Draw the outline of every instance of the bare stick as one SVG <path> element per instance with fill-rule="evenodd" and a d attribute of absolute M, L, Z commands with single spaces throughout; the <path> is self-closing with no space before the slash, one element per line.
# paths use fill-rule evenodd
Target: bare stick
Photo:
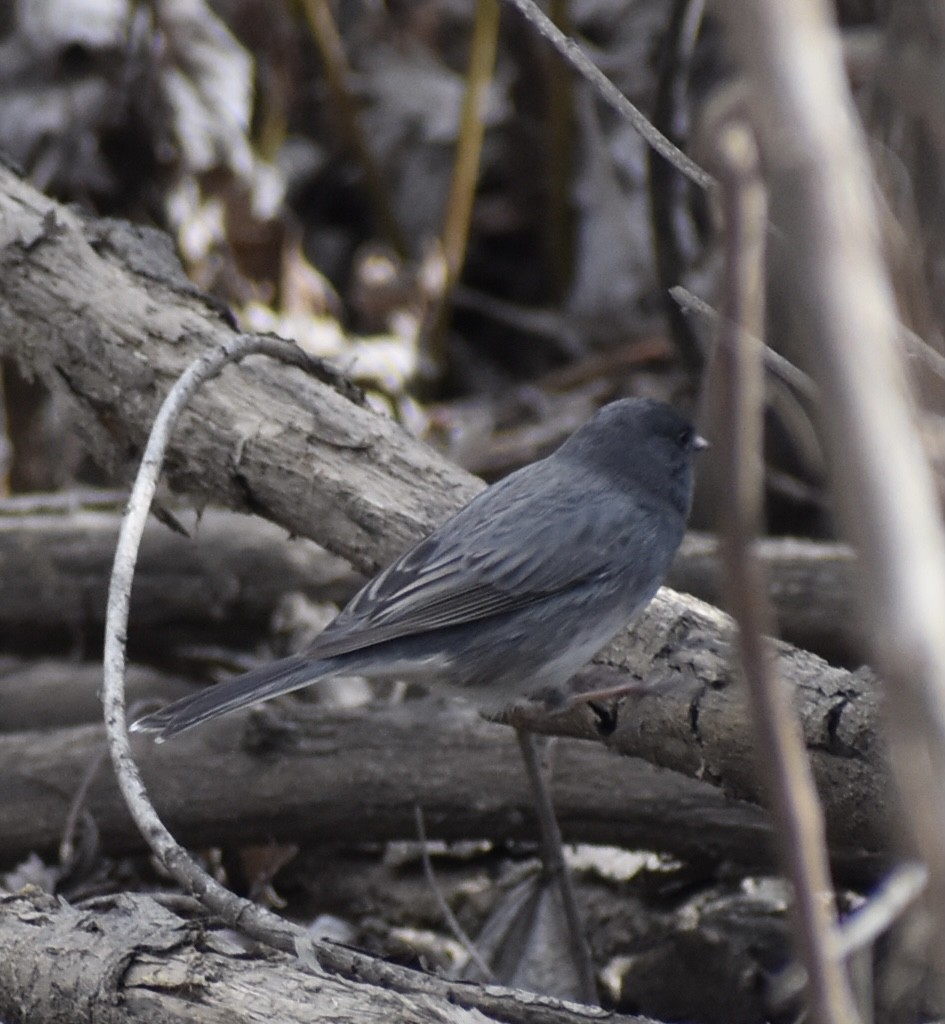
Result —
<path fill-rule="evenodd" d="M 754 337 L 741 337 L 746 333 L 743 328 L 734 329 L 734 325 L 724 323 L 724 332 L 720 330 L 721 326 L 719 313 L 706 302 L 681 285 L 677 285 L 669 289 L 671 296 L 684 312 L 697 314 L 716 335 L 721 343 L 725 343 L 730 338 L 750 344 L 757 344 L 762 346 L 765 367 L 773 374 L 797 390 L 797 392 L 812 403 L 818 403 L 819 397 L 816 386 L 809 376 L 784 356 Z"/>
<path fill-rule="evenodd" d="M 864 905 L 848 917 L 841 926 L 837 942 L 839 956 L 846 957 L 872 943 L 891 927 L 910 904 L 914 902 L 925 889 L 928 882 L 928 872 L 924 865 L 911 861 L 893 870 Z"/>
<path fill-rule="evenodd" d="M 70 803 L 63 829 L 63 835 L 59 845 L 59 860 L 61 865 L 66 865 L 71 859 L 75 851 L 75 833 L 80 819 L 86 810 L 86 801 L 90 790 L 97 774 L 106 758 L 105 750 L 99 750 L 93 757 L 86 770 L 80 778 L 79 784 Z"/>
<path fill-rule="evenodd" d="M 473 28 L 455 159 L 441 238 L 442 254 L 445 265 L 445 279 L 430 305 L 422 327 L 422 345 L 431 351 L 439 364 L 445 365 L 444 334 L 452 302 L 452 291 L 459 278 L 466 258 L 472 213 L 480 170 L 485 127 L 483 114 L 494 73 L 500 21 L 499 0 L 476 0 Z"/>
<path fill-rule="evenodd" d="M 894 713 L 889 715 L 892 760 L 915 841 L 930 871 L 930 904 L 940 908 L 945 900 L 945 642 L 945 539 L 933 475 L 916 430 L 914 407 L 905 370 L 894 299 L 878 243 L 879 222 L 867 150 L 844 73 L 843 56 L 831 9 L 821 0 L 775 0 L 746 4 L 728 0 L 718 6 L 727 23 L 733 47 L 749 75 L 749 97 L 771 187 L 781 194 L 784 214 L 779 228 L 793 257 L 786 268 L 792 292 L 804 299 L 798 304 L 813 365 L 818 367 L 826 445 L 833 468 L 833 490 L 844 527 L 859 550 L 868 634 L 877 666 L 895 697 Z M 945 963 L 945 941 L 934 943 L 940 964 Z"/>
<path fill-rule="evenodd" d="M 104 511 L 109 512 L 123 509 L 127 500 L 127 492 L 104 490 L 82 487 L 76 487 L 63 492 L 17 494 L 4 497 L 0 502 L 0 518 L 26 517 L 37 515 L 57 515 L 68 516 L 81 511 Z"/>
<path fill-rule="evenodd" d="M 626 119 L 650 146 L 699 187 L 709 189 L 715 184 L 712 176 L 674 145 L 648 121 L 638 108 L 630 102 L 590 59 L 576 42 L 566 36 L 541 10 L 533 0 L 506 0 L 517 9 L 594 88 L 601 98 Z"/>
<path fill-rule="evenodd" d="M 809 980 L 810 1003 L 814 1019 L 822 1024 L 857 1021 L 858 1016 L 844 971 L 831 939 L 836 920 L 825 897 L 831 890 L 823 816 L 797 720 L 787 689 L 773 667 L 773 653 L 764 637 L 771 632 L 771 616 L 761 571 L 750 547 L 760 524 L 762 499 L 763 347 L 758 339 L 763 325 L 763 278 L 766 205 L 754 139 L 745 122 L 724 123 L 718 137 L 726 227 L 725 312 L 719 330 L 728 336 L 714 354 L 715 425 L 722 437 L 716 460 L 720 476 L 718 492 L 727 574 L 727 595 L 739 628 L 740 658 L 748 686 L 759 763 L 766 774 L 773 815 L 787 872 L 793 885 L 792 921 L 796 945 Z"/>
<path fill-rule="evenodd" d="M 928 881 L 928 871 L 924 866 L 913 861 L 896 867 L 870 896 L 866 903 L 847 917 L 838 928 L 835 937 L 837 955 L 846 959 L 873 943 L 893 925 L 926 888 Z M 775 981 L 771 995 L 772 1005 L 779 1007 L 795 997 L 806 983 L 806 973 L 800 965 L 793 964 L 782 972 Z"/>
<path fill-rule="evenodd" d="M 922 364 L 923 368 L 945 381 L 945 358 L 920 336 L 900 322 L 898 326 L 900 339 L 907 350 L 910 358 Z M 765 363 L 770 370 L 786 382 L 795 386 L 800 393 L 814 401 L 818 400 L 817 386 L 809 376 L 775 350 L 765 346 Z M 709 304 L 680 284 L 669 288 L 670 295 L 683 311 L 697 313 L 709 326 L 715 326 L 719 315 Z"/>
<path fill-rule="evenodd" d="M 154 423 L 129 500 L 117 545 L 109 592 L 105 632 L 103 703 L 107 740 L 117 780 L 129 810 L 146 841 L 166 869 L 186 889 L 192 891 L 204 905 L 234 927 L 259 940 L 286 951 L 295 951 L 298 941 L 308 941 L 304 931 L 228 891 L 208 875 L 174 839 L 155 812 L 130 750 L 124 699 L 125 651 L 131 590 L 137 553 L 161 470 L 170 435 L 180 413 L 203 383 L 219 375 L 225 366 L 252 354 L 264 354 L 298 365 L 306 363 L 304 353 L 291 343 L 255 336 L 238 336 L 229 344 L 212 350 L 192 364 L 169 392 Z"/>
<path fill-rule="evenodd" d="M 425 877 L 446 924 L 455 938 L 462 946 L 484 980 L 490 982 L 494 982 L 494 974 L 453 912 L 445 898 L 436 879 L 429 852 L 423 813 L 418 803 L 414 808 L 414 812 L 418 839 L 421 849 L 421 861 Z"/>

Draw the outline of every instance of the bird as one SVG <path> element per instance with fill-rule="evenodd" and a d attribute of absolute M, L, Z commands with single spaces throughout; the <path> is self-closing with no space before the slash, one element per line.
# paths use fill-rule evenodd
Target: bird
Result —
<path fill-rule="evenodd" d="M 626 397 L 607 404 L 549 455 L 492 484 L 367 583 L 307 649 L 178 700 L 133 722 L 132 731 L 150 733 L 160 742 L 209 720 L 338 675 L 404 680 L 464 697 L 490 716 L 531 700 L 557 708 L 574 698 L 565 684 L 650 602 L 664 579 L 683 536 L 692 500 L 695 453 L 707 446 L 688 419 L 662 401 Z"/>

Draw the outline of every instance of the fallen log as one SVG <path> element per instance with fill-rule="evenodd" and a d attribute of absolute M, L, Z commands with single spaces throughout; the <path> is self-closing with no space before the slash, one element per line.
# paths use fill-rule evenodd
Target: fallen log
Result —
<path fill-rule="evenodd" d="M 459 1024 L 496 1020 L 510 1024 L 586 1024 L 607 1020 L 608 1024 L 645 1024 L 642 1018 L 621 1016 L 499 987 L 444 980 L 385 963 L 341 946 L 330 946 L 305 961 L 280 953 L 250 949 L 235 936 L 177 916 L 147 896 L 126 894 L 79 909 L 33 890 L 18 895 L 0 894 L 0 1018 L 13 1024 L 73 1024 L 77 1020 L 94 1020 L 109 1024 L 149 1024 L 154 1021 L 184 1024 L 251 1023 L 264 1017 L 284 1023 L 375 1019 L 384 1021 Z"/>

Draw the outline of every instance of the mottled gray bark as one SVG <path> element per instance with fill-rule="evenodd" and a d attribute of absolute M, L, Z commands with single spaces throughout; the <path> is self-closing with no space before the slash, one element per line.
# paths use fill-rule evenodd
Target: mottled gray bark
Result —
<path fill-rule="evenodd" d="M 377 1019 L 397 1024 L 479 1024 L 493 1020 L 517 1024 L 578 1024 L 601 1019 L 601 1012 L 505 990 L 437 979 L 337 947 L 319 959 L 331 968 L 331 973 L 284 954 L 250 950 L 231 934 L 181 919 L 146 896 L 128 894 L 98 901 L 95 906 L 79 910 L 34 891 L 18 895 L 0 894 L 0 1018 L 9 1024 L 72 1024 L 93 1020 L 102 1024 L 207 1024 L 269 1021 L 343 1024 Z M 607 1016 L 615 1024 L 644 1024 L 638 1017 Z"/>

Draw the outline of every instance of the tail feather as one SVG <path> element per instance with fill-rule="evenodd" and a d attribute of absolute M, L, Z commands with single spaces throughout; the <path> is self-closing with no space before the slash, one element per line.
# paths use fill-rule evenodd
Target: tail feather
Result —
<path fill-rule="evenodd" d="M 303 687 L 331 673 L 330 661 L 313 661 L 300 656 L 292 656 L 266 665 L 224 683 L 210 687 L 174 702 L 160 710 L 136 720 L 131 726 L 131 731 L 155 733 L 157 741 L 161 742 L 194 726 L 236 710 Z"/>

